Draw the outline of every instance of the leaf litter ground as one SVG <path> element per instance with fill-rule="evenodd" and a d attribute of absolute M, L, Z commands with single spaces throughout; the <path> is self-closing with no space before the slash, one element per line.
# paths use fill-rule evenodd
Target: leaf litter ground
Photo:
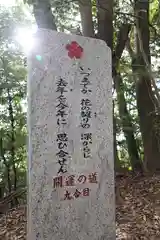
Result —
<path fill-rule="evenodd" d="M 117 179 L 117 186 L 119 187 L 121 196 L 121 201 L 117 202 L 116 211 L 116 240 L 160 240 L 160 176 L 134 177 L 129 176 L 127 177 L 122 177 L 121 180 Z M 26 239 L 27 220 L 26 217 L 26 206 L 20 206 L 20 207 L 13 209 L 9 211 L 4 215 L 0 216 L 0 240 L 19 240 Z"/>

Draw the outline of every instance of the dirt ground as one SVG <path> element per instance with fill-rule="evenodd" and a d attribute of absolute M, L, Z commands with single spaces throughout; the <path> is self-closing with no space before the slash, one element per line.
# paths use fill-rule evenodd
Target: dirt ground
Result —
<path fill-rule="evenodd" d="M 147 177 L 125 177 L 118 180 L 117 184 L 120 190 L 121 196 L 121 201 L 117 202 L 116 211 L 116 228 L 117 240 L 160 240 L 160 176 L 149 176 Z M 27 220 L 26 219 L 26 206 L 21 206 L 16 209 L 11 209 L 7 214 L 0 216 L 0 240 L 13 240 L 26 239 Z"/>

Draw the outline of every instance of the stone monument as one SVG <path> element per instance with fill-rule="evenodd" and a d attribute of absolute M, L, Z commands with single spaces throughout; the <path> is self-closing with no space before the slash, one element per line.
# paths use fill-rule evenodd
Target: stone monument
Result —
<path fill-rule="evenodd" d="M 114 191 L 114 178 L 112 108 L 112 88 L 111 65 L 111 51 L 103 41 L 69 34 L 59 33 L 49 30 L 39 29 L 34 37 L 35 41 L 35 47 L 28 57 L 28 117 L 29 149 L 28 180 L 29 184 L 28 201 L 28 240 L 115 240 L 115 214 Z"/>

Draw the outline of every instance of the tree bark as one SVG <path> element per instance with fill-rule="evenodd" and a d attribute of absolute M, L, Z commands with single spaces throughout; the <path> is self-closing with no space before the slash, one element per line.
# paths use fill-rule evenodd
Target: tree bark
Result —
<path fill-rule="evenodd" d="M 136 25 L 137 31 L 137 37 L 136 41 L 137 51 L 136 63 L 133 62 L 133 69 L 138 76 L 138 80 L 136 84 L 137 103 L 138 111 L 140 122 L 140 128 L 141 130 L 144 149 L 144 158 L 145 166 L 149 171 L 153 171 L 160 170 L 160 148 L 154 125 L 156 105 L 154 95 L 152 90 L 151 81 L 150 77 L 146 70 L 145 62 L 141 51 L 140 44 L 143 46 L 143 51 L 150 64 L 150 50 L 149 43 L 150 39 L 149 24 L 149 1 L 136 0 L 135 5 L 135 13 L 137 17 Z"/>
<path fill-rule="evenodd" d="M 115 77 L 117 73 L 116 74 L 117 70 L 116 72 L 119 62 L 119 61 L 121 57 L 127 42 L 129 33 L 131 29 L 131 25 L 127 23 L 128 24 L 122 24 L 119 31 L 117 39 L 117 42 L 114 53 L 113 52 L 112 63 L 112 70 L 113 78 Z"/>
<path fill-rule="evenodd" d="M 9 162 L 8 164 L 5 156 L 5 151 L 3 147 L 3 139 L 1 135 L 0 140 L 0 149 L 1 157 L 6 168 L 7 176 L 8 189 L 9 193 L 12 191 L 12 186 L 10 174 L 10 167 Z"/>
<path fill-rule="evenodd" d="M 10 89 L 7 89 L 8 99 L 8 108 L 10 121 L 11 129 L 11 160 L 13 169 L 14 177 L 14 189 L 16 192 L 17 184 L 17 170 L 15 164 L 15 122 L 14 118 L 13 113 L 12 98 L 10 93 Z"/>
<path fill-rule="evenodd" d="M 90 37 L 94 37 L 94 27 L 92 17 L 92 5 L 91 0 L 79 0 L 79 8 L 81 17 L 82 31 L 83 36 Z"/>
<path fill-rule="evenodd" d="M 107 44 L 111 49 L 112 51 L 113 45 L 113 0 L 97 0 L 97 10 L 98 28 L 98 33 L 97 37 L 105 41 Z"/>
<path fill-rule="evenodd" d="M 134 136 L 134 132 L 132 122 L 131 117 L 127 109 L 127 106 L 124 94 L 124 90 L 122 78 L 120 75 L 121 74 L 117 74 L 115 81 L 115 85 L 117 94 L 118 105 L 120 118 L 121 120 L 122 127 L 126 140 L 128 151 L 129 156 L 131 164 L 133 171 L 142 171 L 142 165 L 139 156 L 138 148 L 136 140 Z"/>
<path fill-rule="evenodd" d="M 57 29 L 54 16 L 53 15 L 51 8 L 51 5 L 49 0 L 38 0 L 33 3 L 33 11 L 38 27 L 41 28 L 49 29 L 53 30 L 57 30 Z"/>
<path fill-rule="evenodd" d="M 120 162 L 118 155 L 117 147 L 116 134 L 116 126 L 117 128 L 116 121 L 116 117 L 114 115 L 114 99 L 113 102 L 113 139 L 114 153 L 114 168 L 115 172 L 117 172 L 121 169 Z"/>
<path fill-rule="evenodd" d="M 115 51 L 113 54 L 112 67 L 112 71 L 115 90 L 116 88 L 118 102 L 119 112 L 122 124 L 122 128 L 126 139 L 127 144 L 128 152 L 133 170 L 137 171 L 142 170 L 142 167 L 138 152 L 138 148 L 135 137 L 134 136 L 133 128 L 131 118 L 128 111 L 127 110 L 127 105 L 124 94 L 122 86 L 123 86 L 123 82 L 121 77 L 119 73 L 117 73 L 117 68 L 124 49 L 125 48 L 128 37 L 129 31 L 130 33 L 131 25 L 129 24 L 122 24 L 121 28 L 120 28 L 115 49 Z"/>

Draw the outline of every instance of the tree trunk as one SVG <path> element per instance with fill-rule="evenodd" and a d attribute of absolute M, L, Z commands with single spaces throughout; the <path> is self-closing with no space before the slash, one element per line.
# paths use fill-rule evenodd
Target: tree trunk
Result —
<path fill-rule="evenodd" d="M 112 51 L 113 43 L 113 0 L 97 0 L 97 6 L 98 12 L 97 10 L 98 26 L 98 35 L 97 35 L 100 39 L 104 40 L 111 49 Z"/>
<path fill-rule="evenodd" d="M 117 127 L 116 122 L 116 117 L 114 115 L 114 100 L 113 102 L 113 139 L 114 153 L 114 166 L 115 172 L 120 170 L 121 166 L 120 165 L 120 161 L 118 155 L 117 147 L 116 134 L 116 125 Z"/>
<path fill-rule="evenodd" d="M 53 30 L 57 30 L 56 24 L 55 23 L 55 19 L 52 13 L 50 1 L 48 0 L 38 0 L 33 3 L 33 11 L 38 27 L 41 28 L 49 29 Z"/>
<path fill-rule="evenodd" d="M 140 128 L 141 130 L 144 149 L 144 160 L 146 168 L 150 171 L 160 170 L 160 147 L 158 143 L 158 139 L 156 136 L 155 128 L 154 124 L 156 104 L 151 84 L 151 80 L 146 70 L 145 62 L 143 56 L 144 53 L 150 64 L 150 53 L 149 42 L 150 38 L 149 27 L 149 1 L 136 0 L 135 5 L 135 13 L 137 16 L 136 29 L 137 27 L 137 42 L 136 40 L 137 52 L 136 64 L 136 68 L 133 63 L 133 68 L 136 72 L 138 76 L 138 80 L 136 84 L 137 103 L 138 111 L 140 122 Z M 141 44 L 143 47 L 143 55 L 142 53 Z"/>
<path fill-rule="evenodd" d="M 92 17 L 92 5 L 91 0 L 79 0 L 79 7 L 81 18 L 82 30 L 83 36 L 90 37 L 94 37 L 94 29 Z"/>
<path fill-rule="evenodd" d="M 130 24 L 122 24 L 121 28 L 120 28 L 118 36 L 117 41 L 116 47 L 114 53 L 112 55 L 112 72 L 114 84 L 114 88 L 116 89 L 118 96 L 119 91 L 118 86 L 120 86 L 120 83 L 118 83 L 119 79 L 117 76 L 117 68 L 124 49 L 128 38 L 128 34 L 129 34 L 131 28 Z M 117 155 L 115 151 L 114 155 L 115 159 L 115 164 L 117 165 L 116 169 L 121 169 L 119 159 L 117 159 Z M 116 134 L 115 129 L 114 132 L 114 147 L 115 149 Z M 115 117 L 113 115 L 114 130 L 116 125 L 115 121 Z M 126 107 L 126 101 L 124 97 L 123 99 L 123 103 Z M 121 114 L 120 118 L 122 116 Z M 128 121 L 130 120 L 129 118 Z M 131 123 L 130 124 L 131 126 Z M 124 134 L 125 136 L 125 133 Z"/>
<path fill-rule="evenodd" d="M 10 94 L 10 89 L 7 89 L 8 99 L 8 108 L 10 121 L 11 127 L 11 160 L 13 168 L 14 178 L 14 189 L 16 192 L 17 184 L 17 170 L 15 164 L 15 126 L 14 126 L 15 124 L 13 113 L 12 98 Z"/>
<path fill-rule="evenodd" d="M 135 137 L 134 136 L 134 132 L 131 117 L 127 109 L 127 106 L 124 95 L 124 88 L 122 78 L 120 75 L 121 74 L 117 74 L 115 81 L 115 88 L 116 86 L 118 104 L 119 112 L 120 117 L 123 131 L 125 136 L 129 155 L 131 164 L 133 171 L 142 171 L 142 165 L 139 157 L 138 148 Z"/>
<path fill-rule="evenodd" d="M 1 136 L 0 139 L 0 149 L 1 157 L 3 161 L 3 165 L 4 164 L 6 168 L 7 176 L 8 190 L 9 194 L 11 192 L 12 188 L 11 180 L 10 175 L 10 167 L 9 162 L 8 164 L 5 156 L 5 151 L 3 147 L 3 136 Z"/>

